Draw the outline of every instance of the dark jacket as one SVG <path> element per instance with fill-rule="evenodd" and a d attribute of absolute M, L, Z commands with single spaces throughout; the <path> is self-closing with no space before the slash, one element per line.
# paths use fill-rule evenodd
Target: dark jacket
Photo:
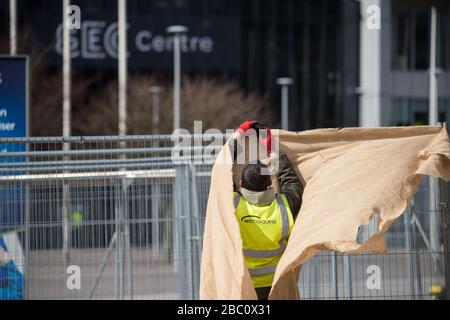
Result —
<path fill-rule="evenodd" d="M 280 189 L 281 194 L 285 195 L 290 208 L 293 215 L 294 220 L 295 220 L 299 212 L 302 202 L 303 186 L 296 172 L 287 156 L 284 154 L 279 157 L 279 165 L 278 178 Z"/>
<path fill-rule="evenodd" d="M 287 156 L 284 154 L 279 157 L 279 170 L 277 175 L 280 188 L 280 193 L 285 195 L 294 219 L 295 220 L 299 212 L 302 202 L 303 187 L 301 182 L 295 170 Z M 235 185 L 234 187 L 235 191 L 238 191 Z"/>

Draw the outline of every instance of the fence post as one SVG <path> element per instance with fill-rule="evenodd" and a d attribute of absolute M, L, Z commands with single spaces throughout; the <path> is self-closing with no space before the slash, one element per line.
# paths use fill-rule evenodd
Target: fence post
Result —
<path fill-rule="evenodd" d="M 439 248 L 440 230 L 438 214 L 438 205 L 437 205 L 439 201 L 438 196 L 438 178 L 429 175 L 429 197 L 428 201 L 429 211 L 429 231 L 430 235 L 429 238 L 430 246 L 434 264 L 433 263 L 433 267 L 435 272 L 439 272 L 439 257 L 438 259 Z"/>
<path fill-rule="evenodd" d="M 446 224 L 444 229 L 444 225 L 443 227 L 444 247 L 444 269 L 445 279 L 446 299 L 450 301 L 450 228 L 448 216 L 448 201 L 449 203 L 448 195 L 448 191 L 447 186 L 444 180 L 440 179 L 440 190 L 441 194 L 440 203 L 441 219 L 442 225 Z M 443 122 L 442 127 L 447 131 L 447 122 Z"/>
<path fill-rule="evenodd" d="M 190 169 L 188 165 L 184 163 L 183 168 L 184 173 L 183 176 L 183 203 L 185 210 L 182 211 L 182 215 L 184 231 L 182 241 L 185 245 L 185 249 L 183 252 L 183 260 L 184 264 L 187 268 L 185 270 L 186 274 L 184 276 L 186 283 L 187 292 L 186 299 L 190 300 L 194 299 L 193 294 L 193 254 L 192 246 L 193 248 L 192 237 L 192 215 L 191 196 L 192 194 L 190 180 Z"/>
<path fill-rule="evenodd" d="M 333 251 L 331 255 L 331 272 L 332 290 L 332 294 L 333 298 L 337 300 L 338 298 L 338 276 L 337 257 L 337 252 Z"/>
<path fill-rule="evenodd" d="M 123 300 L 124 296 L 124 259 L 125 261 L 124 248 L 125 245 L 124 240 L 123 220 L 124 212 L 124 196 L 122 191 L 123 185 L 119 182 L 120 176 L 116 181 L 116 191 L 115 222 L 116 231 L 117 235 L 116 246 L 116 250 L 115 279 L 116 299 Z"/>
<path fill-rule="evenodd" d="M 71 241 L 70 236 L 71 232 L 69 222 L 69 218 L 70 196 L 70 189 L 68 180 L 63 180 L 63 189 L 62 210 L 63 244 L 63 250 L 64 260 L 67 265 L 70 261 L 70 243 Z"/>
<path fill-rule="evenodd" d="M 133 270 L 132 257 L 130 233 L 130 221 L 129 206 L 130 202 L 128 189 L 132 182 L 129 178 L 125 176 L 122 183 L 122 191 L 124 196 L 123 207 L 123 227 L 124 249 L 124 258 L 126 259 L 127 269 L 127 278 L 128 292 L 130 300 L 134 299 L 133 298 Z M 125 275 L 125 268 L 124 270 L 124 277 Z"/>
<path fill-rule="evenodd" d="M 440 203 L 441 225 L 443 237 L 444 252 L 444 273 L 445 283 L 446 299 L 450 299 L 450 256 L 449 252 L 450 248 L 449 249 L 450 243 L 450 228 L 448 218 L 448 197 L 447 186 L 445 182 L 440 178 L 439 190 L 440 188 Z"/>
<path fill-rule="evenodd" d="M 420 255 L 419 251 L 416 227 L 412 225 L 412 233 L 413 245 L 415 252 L 414 252 L 416 268 L 415 267 L 415 272 L 416 276 L 417 286 L 415 286 L 417 294 L 417 298 L 418 300 L 422 300 L 423 296 L 422 291 L 421 274 L 420 259 Z M 414 222 L 417 217 L 415 214 L 415 210 L 413 210 L 413 218 L 412 222 Z"/>
<path fill-rule="evenodd" d="M 180 198 L 182 193 L 180 188 L 182 172 L 180 166 L 176 164 L 175 169 L 175 176 L 173 188 L 173 198 L 174 204 L 173 209 L 174 207 L 173 218 L 173 229 L 172 233 L 173 239 L 173 250 L 172 254 L 173 256 L 174 270 L 176 273 L 180 272 L 180 263 L 179 259 L 180 255 L 179 241 L 180 235 L 180 223 L 179 223 L 181 207 L 182 207 L 182 201 Z"/>
<path fill-rule="evenodd" d="M 152 253 L 153 259 L 158 259 L 160 256 L 160 231 L 159 210 L 160 192 L 160 188 L 159 184 L 155 183 L 151 185 L 152 203 L 151 201 L 152 224 Z"/>
<path fill-rule="evenodd" d="M 414 299 L 415 301 L 415 281 L 414 277 L 413 258 L 412 254 L 411 231 L 411 226 L 412 228 L 411 220 L 411 216 L 410 211 L 412 206 L 414 206 L 414 199 L 411 200 L 411 205 L 407 208 L 403 216 L 404 220 L 405 240 L 405 244 L 407 251 L 407 258 L 408 270 L 410 285 L 410 289 L 413 301 Z"/>
<path fill-rule="evenodd" d="M 319 283 L 321 282 L 320 271 L 319 273 L 320 264 L 318 260 L 320 256 L 316 255 L 311 261 L 312 267 L 311 283 L 312 291 L 311 298 L 314 299 L 319 299 L 320 297 L 320 288 Z"/>
<path fill-rule="evenodd" d="M 23 294 L 25 299 L 30 299 L 30 271 L 29 262 L 30 240 L 30 231 L 31 233 L 30 226 L 30 184 L 27 180 L 25 188 L 26 195 L 25 214 L 25 228 L 24 232 L 25 232 L 24 238 L 25 244 L 24 246 L 25 250 L 24 258 L 23 289 Z M 27 148 L 28 150 L 28 145 Z"/>
<path fill-rule="evenodd" d="M 344 278 L 344 286 L 346 290 L 347 295 L 346 293 L 348 299 L 351 300 L 352 300 L 352 287 L 351 270 L 350 259 L 349 255 L 344 255 L 343 258 Z"/>
<path fill-rule="evenodd" d="M 191 276 L 192 288 L 192 299 L 198 299 L 199 293 L 200 271 L 200 258 L 202 247 L 202 241 L 200 217 L 198 203 L 198 195 L 196 175 L 196 170 L 195 165 L 190 165 L 191 181 L 191 189 L 190 187 L 191 195 L 191 213 L 193 231 L 190 235 L 190 239 L 192 242 L 192 253 L 193 271 Z"/>
<path fill-rule="evenodd" d="M 176 166 L 176 173 L 174 191 L 175 202 L 174 221 L 174 260 L 175 270 L 179 277 L 180 281 L 181 299 L 192 299 L 192 285 L 191 280 L 192 270 L 190 234 L 191 230 L 190 225 L 190 198 L 189 169 L 186 164 L 181 164 Z"/>
<path fill-rule="evenodd" d="M 120 243 L 119 234 L 119 227 L 118 229 L 119 223 L 118 224 L 119 216 L 119 201 L 120 203 L 118 188 L 119 183 L 118 182 L 118 178 L 117 178 L 115 179 L 114 180 L 114 199 L 115 197 L 114 206 L 114 222 L 115 230 L 114 234 L 116 235 L 115 253 L 115 257 L 114 262 L 115 262 L 114 281 L 114 286 L 116 298 L 116 300 L 119 300 L 119 295 L 120 297 L 119 290 L 119 241 Z"/>

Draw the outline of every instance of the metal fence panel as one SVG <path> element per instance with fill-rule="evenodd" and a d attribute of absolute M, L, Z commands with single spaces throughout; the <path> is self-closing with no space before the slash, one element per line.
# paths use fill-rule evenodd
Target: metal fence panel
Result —
<path fill-rule="evenodd" d="M 190 162 L 184 160 L 193 158 L 189 148 L 174 162 L 171 158 L 174 146 L 170 136 L 109 136 L 105 137 L 35 138 L 0 138 L 0 146 L 26 144 L 29 152 L 19 150 L 0 154 L 0 232 L 5 237 L 17 236 L 18 240 L 14 242 L 18 253 L 15 259 L 23 270 L 26 299 L 197 299 L 198 295 L 203 228 L 210 182 L 211 160 Z M 429 288 L 433 285 L 444 286 L 448 278 L 448 228 L 448 208 L 443 190 L 448 186 L 440 184 L 441 197 L 436 199 L 436 210 L 430 211 L 427 179 L 422 179 L 421 187 L 404 215 L 393 224 L 385 237 L 388 244 L 388 251 L 385 255 L 363 254 L 350 256 L 322 251 L 302 267 L 299 286 L 302 299 L 430 299 Z M 438 218 L 443 246 L 434 251 L 430 248 L 430 214 Z M 367 239 L 374 230 L 375 221 L 361 230 L 358 242 Z M 380 270 L 381 280 L 379 285 L 370 276 Z M 201 160 L 203 146 L 198 146 L 195 155 Z M 76 288 L 76 270 L 80 271 L 80 287 Z"/>

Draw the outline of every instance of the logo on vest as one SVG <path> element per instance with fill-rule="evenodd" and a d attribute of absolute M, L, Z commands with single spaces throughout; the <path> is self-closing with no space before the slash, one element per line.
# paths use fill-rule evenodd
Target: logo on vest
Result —
<path fill-rule="evenodd" d="M 247 215 L 241 218 L 241 222 L 247 223 L 264 224 L 276 224 L 276 220 L 265 220 L 255 215 Z"/>

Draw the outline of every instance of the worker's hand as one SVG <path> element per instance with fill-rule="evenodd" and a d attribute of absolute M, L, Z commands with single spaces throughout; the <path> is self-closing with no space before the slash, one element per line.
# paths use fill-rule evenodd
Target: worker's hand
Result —
<path fill-rule="evenodd" d="M 259 123 L 254 126 L 258 136 L 260 142 L 263 146 L 266 151 L 268 157 L 269 156 L 270 156 L 272 147 L 271 143 L 272 141 L 272 137 L 270 129 L 266 125 Z"/>
<path fill-rule="evenodd" d="M 255 127 L 255 126 L 259 124 L 259 121 L 245 121 L 236 129 L 233 138 L 235 139 L 239 139 L 245 135 L 246 131 L 250 130 L 248 129 L 252 129 L 256 130 Z"/>
<path fill-rule="evenodd" d="M 244 132 L 250 129 L 250 128 L 254 128 L 255 130 L 255 126 L 260 125 L 260 122 L 258 121 L 253 120 L 251 121 L 246 121 L 241 124 L 238 129 L 242 130 Z"/>
<path fill-rule="evenodd" d="M 237 128 L 233 137 L 234 139 L 238 139 L 245 135 L 246 131 L 253 129 L 257 136 L 260 142 L 266 151 L 268 157 L 271 153 L 271 138 L 272 140 L 270 129 L 259 121 L 253 121 L 246 121 L 241 124 L 238 129 Z"/>

